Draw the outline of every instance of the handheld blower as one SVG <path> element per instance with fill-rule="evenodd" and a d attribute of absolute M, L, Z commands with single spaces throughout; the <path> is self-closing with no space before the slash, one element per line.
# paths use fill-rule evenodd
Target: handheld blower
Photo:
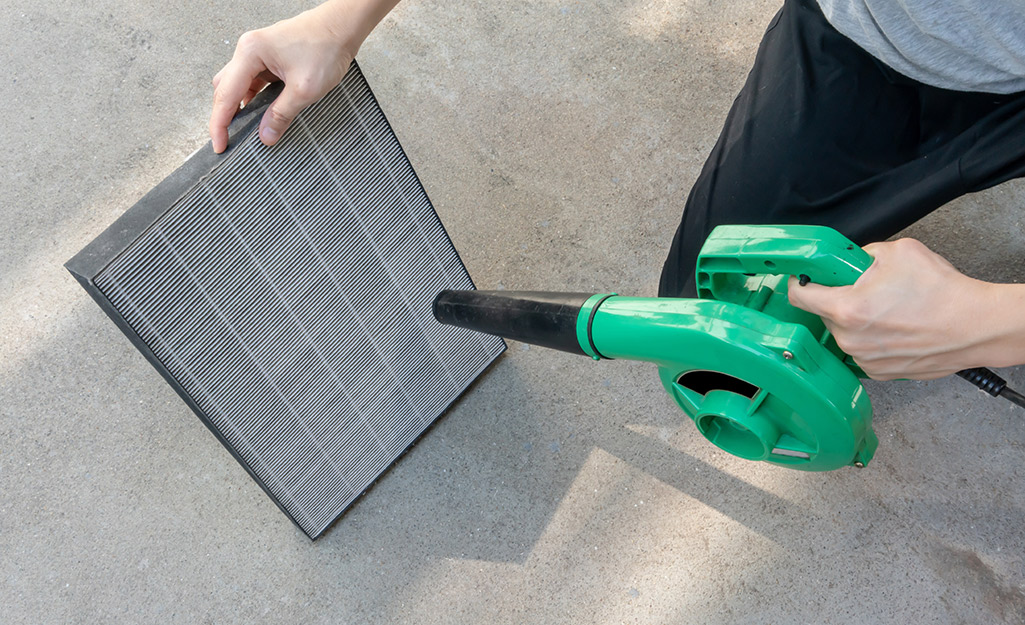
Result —
<path fill-rule="evenodd" d="M 601 359 L 639 360 L 656 363 L 663 387 L 709 441 L 733 455 L 801 470 L 824 471 L 846 466 L 864 467 L 869 463 L 879 442 L 871 427 L 872 406 L 859 377 L 867 377 L 839 347 L 819 317 L 790 305 L 786 292 L 789 275 L 827 286 L 851 285 L 873 263 L 870 255 L 836 231 L 822 226 L 790 225 L 786 226 L 719 226 L 709 236 L 697 257 L 697 299 L 625 297 L 614 294 L 510 292 L 504 291 L 443 291 L 434 302 L 434 315 L 440 322 L 532 344 Z M 1023 406 L 1025 399 L 991 371 L 979 369 L 959 373 L 993 396 L 1002 395 Z"/>

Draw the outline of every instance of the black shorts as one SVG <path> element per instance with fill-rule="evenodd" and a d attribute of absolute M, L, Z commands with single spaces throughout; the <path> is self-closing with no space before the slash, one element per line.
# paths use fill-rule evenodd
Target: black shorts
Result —
<path fill-rule="evenodd" d="M 1025 93 L 1002 95 L 951 91 L 925 85 L 894 72 L 838 32 L 826 21 L 815 0 L 787 0 L 766 31 L 746 83 L 731 108 L 722 131 L 689 196 L 661 276 L 659 296 L 695 297 L 694 270 L 696 255 L 709 232 L 718 224 L 817 224 L 831 226 L 861 245 L 886 239 L 952 199 L 1025 174 Z"/>

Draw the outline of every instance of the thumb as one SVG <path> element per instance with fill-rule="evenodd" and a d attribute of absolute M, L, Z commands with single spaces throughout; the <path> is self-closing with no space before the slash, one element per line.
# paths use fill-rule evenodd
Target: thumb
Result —
<path fill-rule="evenodd" d="M 821 317 L 832 318 L 832 312 L 836 309 L 838 297 L 849 290 L 850 286 L 830 287 L 809 283 L 801 286 L 796 277 L 790 276 L 788 283 L 788 295 L 790 303 L 796 307 Z"/>
<path fill-rule="evenodd" d="M 275 145 L 296 117 L 310 102 L 296 97 L 295 90 L 286 83 L 285 87 L 275 100 L 270 105 L 261 120 L 259 134 L 261 141 L 268 146 Z"/>

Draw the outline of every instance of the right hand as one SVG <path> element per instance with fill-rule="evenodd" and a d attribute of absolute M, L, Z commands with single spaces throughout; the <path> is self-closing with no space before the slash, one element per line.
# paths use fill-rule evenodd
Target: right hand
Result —
<path fill-rule="evenodd" d="M 260 123 L 259 136 L 264 145 L 272 146 L 277 142 L 294 119 L 304 108 L 318 100 L 339 83 L 346 73 L 365 35 L 359 29 L 351 28 L 342 19 L 340 28 L 337 12 L 330 11 L 329 3 L 320 6 L 265 28 L 245 33 L 239 39 L 233 58 L 213 79 L 214 95 L 209 130 L 214 151 L 219 154 L 226 149 L 228 141 L 228 126 L 236 113 L 269 83 L 280 80 L 285 82 L 283 90 L 267 109 Z"/>
<path fill-rule="evenodd" d="M 909 379 L 927 380 L 946 376 L 963 369 L 986 366 L 1011 366 L 1025 361 L 1025 350 L 1022 346 L 1025 324 L 1020 311 L 1024 285 L 1000 285 L 979 281 L 962 274 L 945 259 L 914 239 L 902 239 L 897 241 L 871 244 L 864 248 L 875 261 L 852 286 L 827 287 L 810 283 L 803 287 L 791 276 L 788 294 L 792 305 L 820 316 L 842 350 L 851 356 L 867 375 L 876 380 Z"/>

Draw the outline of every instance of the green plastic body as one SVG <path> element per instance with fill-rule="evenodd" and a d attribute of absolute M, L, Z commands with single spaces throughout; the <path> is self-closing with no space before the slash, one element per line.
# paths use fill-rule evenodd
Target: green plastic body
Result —
<path fill-rule="evenodd" d="M 872 263 L 871 256 L 832 229 L 814 226 L 720 226 L 709 236 L 699 255 L 697 269 L 698 299 L 638 298 L 601 294 L 589 298 L 578 316 L 577 339 L 585 352 L 594 358 L 630 359 L 656 363 L 664 387 L 707 439 L 731 454 L 801 470 L 818 471 L 869 464 L 878 442 L 871 428 L 872 407 L 853 362 L 838 348 L 819 318 L 789 305 L 786 289 L 788 276 L 806 276 L 810 281 L 829 286 L 852 284 Z"/>

